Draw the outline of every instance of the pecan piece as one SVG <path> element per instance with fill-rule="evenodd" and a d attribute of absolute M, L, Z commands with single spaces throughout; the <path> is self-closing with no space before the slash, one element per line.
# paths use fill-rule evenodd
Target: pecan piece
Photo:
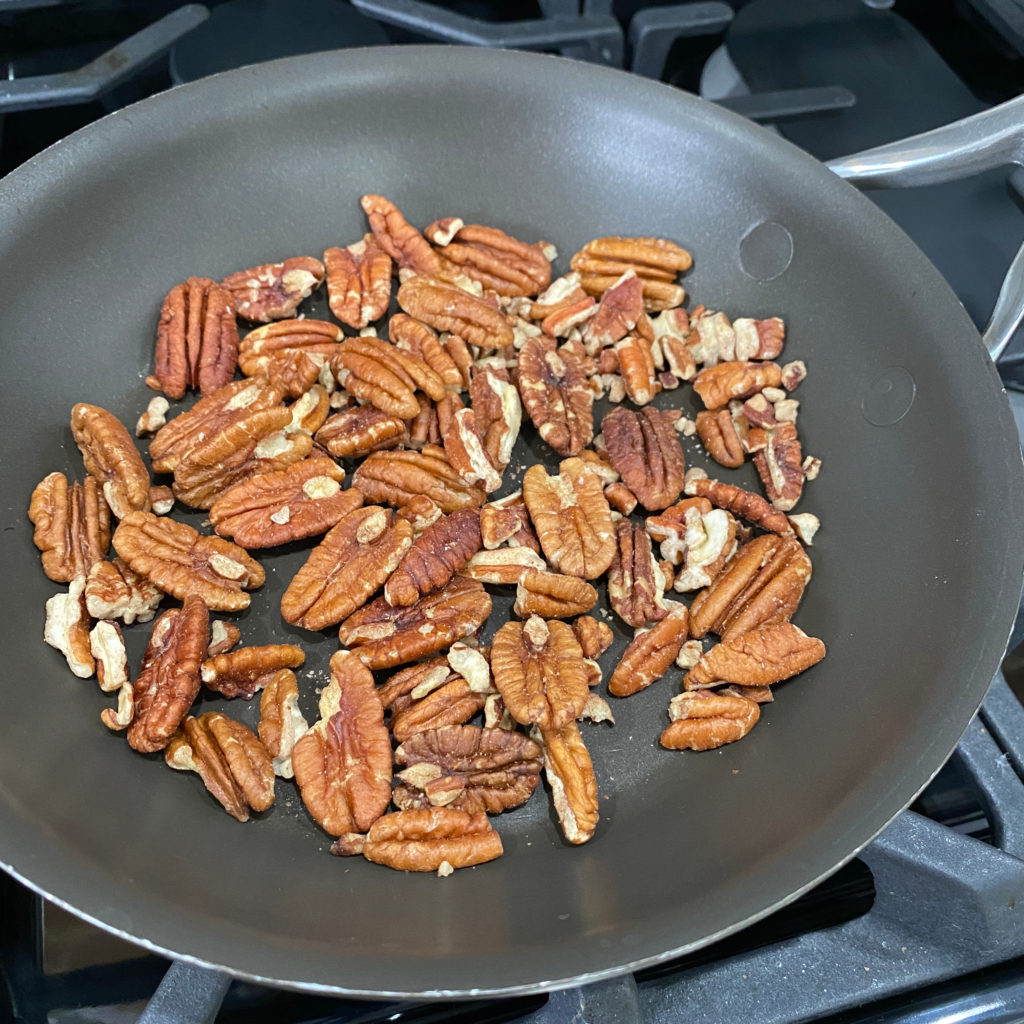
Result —
<path fill-rule="evenodd" d="M 258 738 L 244 725 L 219 712 L 208 712 L 197 718 L 189 716 L 165 748 L 165 762 L 175 770 L 190 770 L 198 773 L 206 788 L 231 816 L 242 822 L 248 821 L 250 810 L 260 812 L 267 810 L 274 802 L 274 775 L 269 755 Z"/>
<path fill-rule="evenodd" d="M 513 503 L 506 504 L 507 499 L 485 505 L 481 510 L 481 532 L 484 548 L 488 550 L 495 549 L 506 543 L 511 547 L 526 547 L 539 554 L 540 548 L 526 507 L 521 498 L 521 492 L 517 492 Z"/>
<path fill-rule="evenodd" d="M 728 468 L 737 468 L 744 463 L 744 450 L 731 412 L 726 408 L 715 411 L 703 410 L 696 415 L 696 426 L 697 432 L 706 449 L 715 461 Z"/>
<path fill-rule="evenodd" d="M 504 296 L 533 296 L 544 290 L 550 282 L 551 266 L 540 246 L 526 244 L 496 228 L 469 224 L 458 228 L 451 241 L 441 246 L 439 252 L 443 259 L 456 266 L 461 273 L 478 282 L 485 288 Z M 430 238 L 439 225 L 435 224 L 428 227 L 426 234 Z"/>
<path fill-rule="evenodd" d="M 428 364 L 418 357 L 378 338 L 367 336 L 345 339 L 330 363 L 340 384 L 354 396 L 372 404 L 390 415 L 405 419 L 415 417 L 420 409 L 414 395 L 417 389 L 424 391 L 431 399 L 438 401 L 444 398 L 446 392 L 443 380 Z"/>
<path fill-rule="evenodd" d="M 154 389 L 162 391 L 173 400 L 181 400 L 188 389 L 197 389 L 205 396 L 233 379 L 238 351 L 238 333 L 232 295 L 210 278 L 191 277 L 170 291 L 164 301 L 157 330 L 154 373 L 145 382 Z"/>
<path fill-rule="evenodd" d="M 655 365 L 649 341 L 635 334 L 631 334 L 615 343 L 614 350 L 619 360 L 619 370 L 622 377 L 627 397 L 636 405 L 647 405 L 662 388 L 655 375 Z"/>
<path fill-rule="evenodd" d="M 715 410 L 727 405 L 731 399 L 745 399 L 767 387 L 777 387 L 781 381 L 781 368 L 775 363 L 728 361 L 702 370 L 693 380 L 693 386 L 708 410 Z"/>
<path fill-rule="evenodd" d="M 164 595 L 162 591 L 147 579 L 134 571 L 118 556 L 111 561 L 97 562 L 90 571 L 85 584 L 85 601 L 90 616 L 97 619 L 118 619 L 128 625 L 134 622 L 146 622 L 153 618 L 156 610 Z"/>
<path fill-rule="evenodd" d="M 696 476 L 687 480 L 685 490 L 688 495 L 706 498 L 714 505 L 730 512 L 761 528 L 780 535 L 789 535 L 794 531 L 784 512 L 775 508 L 761 496 L 738 486 Z"/>
<path fill-rule="evenodd" d="M 396 740 L 402 742 L 422 730 L 465 723 L 484 706 L 486 692 L 493 692 L 488 677 L 486 683 L 470 674 L 473 681 L 453 669 L 449 661 L 441 656 L 403 669 L 391 676 L 378 691 L 383 705 L 390 713 L 390 728 Z"/>
<path fill-rule="evenodd" d="M 593 397 L 581 362 L 570 350 L 546 350 L 541 341 L 535 338 L 527 340 L 520 351 L 518 365 L 518 387 L 524 405 L 541 438 L 561 455 L 576 455 L 593 439 Z"/>
<path fill-rule="evenodd" d="M 228 653 L 219 654 L 206 659 L 201 666 L 201 679 L 207 688 L 227 698 L 241 697 L 248 701 L 270 681 L 271 677 L 281 669 L 292 669 L 304 664 L 305 656 L 300 647 L 290 644 L 271 644 L 258 646 L 242 647 Z"/>
<path fill-rule="evenodd" d="M 237 315 L 252 322 L 265 323 L 294 316 L 299 304 L 323 283 L 326 269 L 319 260 L 311 257 L 292 257 L 280 263 L 259 265 L 227 276 L 219 284 L 232 295 Z"/>
<path fill-rule="evenodd" d="M 647 687 L 662 677 L 675 660 L 688 636 L 688 612 L 686 606 L 674 602 L 662 620 L 649 630 L 639 630 L 624 652 L 609 681 L 609 693 L 618 697 L 626 697 Z"/>
<path fill-rule="evenodd" d="M 324 253 L 328 300 L 331 311 L 338 320 L 356 329 L 362 328 L 383 316 L 390 301 L 392 266 L 392 258 L 380 245 L 372 234 L 367 234 L 358 242 L 344 248 L 330 247 Z"/>
<path fill-rule="evenodd" d="M 571 843 L 578 846 L 593 837 L 599 818 L 598 791 L 591 759 L 575 721 L 570 721 L 560 729 L 535 728 L 530 735 L 541 743 L 544 754 L 545 773 L 552 792 L 552 798 L 564 836 Z"/>
<path fill-rule="evenodd" d="M 685 514 L 684 531 L 681 539 L 684 551 L 683 566 L 674 581 L 674 589 L 678 592 L 687 592 L 708 586 L 721 570 L 727 560 L 736 550 L 737 521 L 724 509 L 713 509 L 702 513 L 696 508 L 689 508 Z"/>
<path fill-rule="evenodd" d="M 788 620 L 737 634 L 732 634 L 703 654 L 696 664 L 684 677 L 684 687 L 689 690 L 713 686 L 726 682 L 747 686 L 762 686 L 777 683 L 796 675 L 820 661 L 827 653 L 822 640 L 808 636 Z"/>
<path fill-rule="evenodd" d="M 673 425 L 675 418 L 674 412 L 647 407 L 637 412 L 621 408 L 613 409 L 603 420 L 602 427 L 607 454 L 611 464 L 645 508 L 652 511 L 664 509 L 677 500 L 683 489 L 685 474 L 685 459 Z"/>
<path fill-rule="evenodd" d="M 568 618 L 587 612 L 597 603 L 598 591 L 579 577 L 560 574 L 529 568 L 519 577 L 514 608 L 515 614 L 525 618 L 536 615 L 546 619 Z"/>
<path fill-rule="evenodd" d="M 461 574 L 475 580 L 500 585 L 514 585 L 519 583 L 526 572 L 533 570 L 543 572 L 547 570 L 547 562 L 528 547 L 508 547 L 490 551 L 484 550 L 475 554 L 461 571 Z"/>
<path fill-rule="evenodd" d="M 241 633 L 237 626 L 225 620 L 216 619 L 211 621 L 211 638 L 207 653 L 208 659 L 232 650 L 240 641 Z"/>
<path fill-rule="evenodd" d="M 251 598 L 241 591 L 260 587 L 266 578 L 263 568 L 240 547 L 221 538 L 201 535 L 189 525 L 144 512 L 133 512 L 124 518 L 113 535 L 113 546 L 128 567 L 167 593 L 182 600 L 191 595 L 200 596 L 210 610 L 235 611 L 248 607 Z"/>
<path fill-rule="evenodd" d="M 624 518 L 615 523 L 616 551 L 609 570 L 608 583 L 609 601 L 614 611 L 630 626 L 641 627 L 646 622 L 660 621 L 669 613 L 662 596 L 665 590 L 663 573 L 653 555 L 650 538 L 641 526 Z"/>
<path fill-rule="evenodd" d="M 64 473 L 54 472 L 44 478 L 32 492 L 28 515 L 34 526 L 33 542 L 40 551 L 43 570 L 51 580 L 64 583 L 89 573 L 93 566 L 104 559 L 110 544 L 110 511 L 97 479 L 88 475 L 83 483 L 75 482 L 69 485 Z"/>
<path fill-rule="evenodd" d="M 400 507 L 408 504 L 420 495 L 427 495 L 443 512 L 450 513 L 460 509 L 480 507 L 486 498 L 482 489 L 464 483 L 440 450 L 425 448 L 422 452 L 406 451 L 374 452 L 363 461 L 353 475 L 352 484 L 362 492 L 366 500 L 385 503 Z"/>
<path fill-rule="evenodd" d="M 128 675 L 126 650 L 120 626 L 114 622 L 104 620 L 97 623 L 90 633 L 90 649 L 96 664 L 97 677 L 102 691 L 107 692 L 118 691 L 118 701 L 116 709 L 106 708 L 101 711 L 101 722 L 113 731 L 122 731 L 130 725 L 134 717 L 134 687 Z"/>
<path fill-rule="evenodd" d="M 191 594 L 184 597 L 182 607 L 165 611 L 154 623 L 134 688 L 135 717 L 127 730 L 127 739 L 132 749 L 148 753 L 163 749 L 168 743 L 187 713 L 200 689 L 200 666 L 209 644 L 209 613 L 201 597 Z"/>
<path fill-rule="evenodd" d="M 450 462 L 467 484 L 482 483 L 488 493 L 500 486 L 503 472 L 511 458 L 512 450 L 520 430 L 522 412 L 518 390 L 509 382 L 507 372 L 489 367 L 480 367 L 474 372 L 470 389 L 471 409 L 455 411 L 452 424 L 442 431 L 445 450 Z"/>
<path fill-rule="evenodd" d="M 732 325 L 735 335 L 735 359 L 740 360 L 774 360 L 782 351 L 785 335 L 785 325 L 783 320 L 777 317 L 765 319 L 736 318 Z"/>
<path fill-rule="evenodd" d="M 84 599 L 85 578 L 80 576 L 71 581 L 68 592 L 55 595 L 47 600 L 43 639 L 48 644 L 63 653 L 73 673 L 80 678 L 90 678 L 94 673 L 96 668 L 91 649 L 89 633 L 89 618 Z"/>
<path fill-rule="evenodd" d="M 766 446 L 754 455 L 754 462 L 769 499 L 774 507 L 784 512 L 791 510 L 799 500 L 804 485 L 803 455 L 795 424 L 784 422 L 766 431 Z"/>
<path fill-rule="evenodd" d="M 521 733 L 495 728 L 485 728 L 469 725 L 454 725 L 419 732 L 402 743 L 395 752 L 395 763 L 406 768 L 396 774 L 403 781 L 393 791 L 393 800 L 400 810 L 438 806 L 448 806 L 471 813 L 497 814 L 524 804 L 536 788 L 542 768 L 542 751 L 538 744 Z"/>
<path fill-rule="evenodd" d="M 446 388 L 455 391 L 461 391 L 465 385 L 463 375 L 448 349 L 443 345 L 435 332 L 425 324 L 403 313 L 397 313 L 388 321 L 388 335 L 398 348 L 411 353 L 427 363 L 441 378 Z"/>
<path fill-rule="evenodd" d="M 572 257 L 571 268 L 579 273 L 582 286 L 588 294 L 599 295 L 627 271 L 633 270 L 642 283 L 645 308 L 649 310 L 661 310 L 681 305 L 685 298 L 685 290 L 674 282 L 676 275 L 691 268 L 692 258 L 687 251 L 666 239 L 606 237 L 591 241 Z"/>
<path fill-rule="evenodd" d="M 671 700 L 669 711 L 671 723 L 661 734 L 660 744 L 669 749 L 690 749 L 699 751 L 717 748 L 740 739 L 747 734 L 760 718 L 759 703 L 747 697 L 698 691 L 681 693 Z"/>
<path fill-rule="evenodd" d="M 128 430 L 109 412 L 97 406 L 81 403 L 73 407 L 71 414 L 71 430 L 75 441 L 82 454 L 86 470 L 100 482 L 103 496 L 115 516 L 121 520 L 129 511 L 149 509 L 150 476 Z"/>
<path fill-rule="evenodd" d="M 308 731 L 309 726 L 298 706 L 298 692 L 295 674 L 290 669 L 281 669 L 272 675 L 265 685 L 261 696 L 258 735 L 271 758 L 274 774 L 283 778 L 294 778 L 291 756 L 295 743 Z"/>
<path fill-rule="evenodd" d="M 394 204 L 381 195 L 368 194 L 361 197 L 360 201 L 378 245 L 401 268 L 411 269 L 417 274 L 440 274 L 444 268 L 443 260 L 432 248 L 422 234 L 412 227 Z"/>
<path fill-rule="evenodd" d="M 430 655 L 473 633 L 483 624 L 491 610 L 491 599 L 479 582 L 456 576 L 442 588 L 422 598 L 414 605 L 403 608 L 393 608 L 381 597 L 353 613 L 340 627 L 339 638 L 344 645 L 356 647 L 356 655 L 371 669 L 390 668 Z"/>
<path fill-rule="evenodd" d="M 389 735 L 383 723 L 383 709 L 370 672 L 351 652 L 342 650 L 331 657 L 331 681 L 319 698 L 320 719 L 295 744 L 292 750 L 292 764 L 303 802 L 314 819 L 331 835 L 338 836 L 355 831 L 364 832 L 385 812 L 391 797 L 392 752 Z"/>
<path fill-rule="evenodd" d="M 613 644 L 614 634 L 608 625 L 590 616 L 582 616 L 573 623 L 573 630 L 581 647 L 585 659 L 597 659 Z"/>
<path fill-rule="evenodd" d="M 135 432 L 137 437 L 149 436 L 156 433 L 160 428 L 166 424 L 166 414 L 171 406 L 166 398 L 158 395 L 152 398 L 148 404 L 146 410 L 137 420 Z"/>
<path fill-rule="evenodd" d="M 604 495 L 599 477 L 580 458 L 570 458 L 561 462 L 558 476 L 549 477 L 543 465 L 530 466 L 523 478 L 523 497 L 545 556 L 559 572 L 591 579 L 597 578 L 608 568 L 615 554 L 616 543 L 610 508 Z"/>
<path fill-rule="evenodd" d="M 512 325 L 504 314 L 486 301 L 459 288 L 432 277 L 416 276 L 404 282 L 397 291 L 398 304 L 407 314 L 439 331 L 448 331 L 469 343 L 485 349 L 502 349 L 512 345 L 515 339 Z"/>
<path fill-rule="evenodd" d="M 356 509 L 341 519 L 325 536 L 293 578 L 281 599 L 281 612 L 286 621 L 310 630 L 317 630 L 339 622 L 360 607 L 384 582 L 395 569 L 412 543 L 412 527 L 408 522 L 393 517 L 391 511 L 380 506 L 368 506 Z"/>
<path fill-rule="evenodd" d="M 238 355 L 239 369 L 248 377 L 260 377 L 273 381 L 285 389 L 285 393 L 294 398 L 303 394 L 316 382 L 323 366 L 338 350 L 338 345 L 344 337 L 340 328 L 328 322 L 309 319 L 286 319 L 254 329 L 241 342 Z"/>
<path fill-rule="evenodd" d="M 592 355 L 601 349 L 614 344 L 635 329 L 644 314 L 643 289 L 641 282 L 633 270 L 628 270 L 617 280 L 604 289 L 594 315 L 589 321 L 584 331 L 585 349 Z M 616 355 L 614 369 L 618 370 L 618 359 Z"/>
<path fill-rule="evenodd" d="M 607 485 L 604 489 L 604 493 L 611 507 L 624 516 L 632 513 L 636 508 L 638 501 L 636 497 L 625 484 L 619 481 Z"/>
<path fill-rule="evenodd" d="M 353 458 L 363 456 L 377 450 L 394 447 L 402 441 L 406 431 L 405 420 L 389 415 L 371 404 L 343 410 L 327 419 L 315 435 L 315 440 L 326 448 L 331 455 L 342 458 Z"/>
<path fill-rule="evenodd" d="M 231 538 L 247 549 L 271 547 L 323 533 L 361 505 L 362 495 L 356 490 L 340 490 L 345 473 L 329 458 L 312 458 L 296 462 L 285 470 L 256 475 L 224 491 L 209 510 L 210 523 L 219 535 Z"/>

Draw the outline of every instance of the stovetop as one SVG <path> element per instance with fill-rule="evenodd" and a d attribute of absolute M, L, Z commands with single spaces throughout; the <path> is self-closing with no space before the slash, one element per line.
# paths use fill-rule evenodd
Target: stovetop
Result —
<path fill-rule="evenodd" d="M 0 53 L 22 109 L 4 108 L 0 85 L 0 174 L 113 109 L 184 81 L 244 63 L 334 47 L 438 40 L 524 46 L 619 66 L 706 96 L 772 127 L 818 158 L 828 159 L 943 124 L 1010 98 L 1024 88 L 1024 0 L 759 0 L 673 4 L 636 0 L 543 0 L 513 4 L 471 0 L 437 7 L 405 0 L 236 0 L 182 8 L 175 2 L 0 0 Z M 676 961 L 581 992 L 456 1004 L 386 1004 L 298 995 L 240 982 L 231 983 L 216 1018 L 220 1024 L 305 1021 L 529 1021 L 533 1024 L 577 1020 L 820 1022 L 1024 1021 L 1024 933 L 1013 908 L 1024 901 L 1024 711 L 1013 691 L 1024 696 L 1024 617 L 1018 616 L 1003 671 L 952 758 L 912 807 L 845 868 L 797 901 L 735 936 Z M 0 918 L 6 922 L 0 949 L 0 1020 L 78 1024 L 136 1020 L 168 968 L 167 961 L 89 926 L 0 873 Z M 939 267 L 979 327 L 985 323 L 1006 267 L 1024 237 L 1024 172 L 994 172 L 951 184 L 870 194 Z M 1009 388 L 1024 387 L 1024 332 L 1020 330 L 1004 356 L 1000 369 Z M 150 1010 L 149 1021 L 199 1019 L 164 1005 Z M 1010 401 L 1024 439 L 1024 393 L 1010 390 Z M 85 66 L 75 97 L 59 74 Z M 39 107 L 43 95 L 77 103 Z M 92 81 L 90 98 L 82 102 L 81 80 Z M 127 51 L 103 57 L 128 38 Z"/>

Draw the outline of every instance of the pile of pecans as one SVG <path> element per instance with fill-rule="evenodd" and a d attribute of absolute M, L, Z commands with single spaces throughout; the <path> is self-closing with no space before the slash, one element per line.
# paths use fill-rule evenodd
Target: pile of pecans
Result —
<path fill-rule="evenodd" d="M 814 515 L 790 514 L 821 463 L 802 454 L 793 393 L 807 374 L 803 362 L 778 363 L 786 331 L 780 319 L 734 319 L 699 306 L 687 313 L 678 275 L 691 267 L 690 254 L 669 240 L 650 238 L 595 238 L 572 257 L 570 273 L 551 281 L 552 245 L 523 243 L 500 230 L 447 218 L 418 231 L 387 198 L 363 196 L 370 232 L 353 245 L 212 279 L 193 277 L 171 289 L 160 312 L 151 387 L 159 392 L 137 423 L 137 436 L 149 436 L 149 469 L 124 424 L 102 407 L 80 403 L 70 422 L 87 474 L 81 483 L 52 472 L 33 491 L 29 512 L 46 575 L 70 588 L 47 601 L 45 640 L 64 653 L 72 671 L 118 697 L 101 719 L 140 752 L 162 752 L 169 767 L 197 772 L 212 795 L 240 822 L 272 806 L 277 778 L 294 779 L 309 815 L 335 840 L 331 850 L 405 870 L 448 872 L 499 857 L 503 846 L 488 817 L 524 804 L 545 773 L 564 836 L 576 845 L 593 837 L 599 818 L 595 773 L 578 722 L 614 722 L 610 705 L 596 690 L 609 668 L 608 694 L 621 699 L 648 688 L 675 664 L 686 671 L 659 742 L 668 749 L 711 750 L 747 734 L 776 685 L 821 660 L 826 647 L 790 622 L 810 578 Z M 337 629 L 340 643 L 312 726 L 300 712 L 297 670 L 306 659 L 297 643 L 239 646 L 239 627 L 210 613 L 244 610 L 266 574 L 251 552 L 321 537 L 279 598 L 282 618 L 298 630 Z M 680 436 L 697 435 L 713 460 L 731 469 L 753 458 L 765 495 L 686 467 Z M 189 714 L 203 686 L 229 700 L 260 701 L 257 732 L 220 711 Z M 139 672 L 130 680 L 122 628 L 153 619 L 165 595 L 181 602 L 155 619 Z M 556 467 L 513 465 L 524 411 L 538 438 L 561 458 Z M 617 666 L 601 665 L 614 631 L 596 616 L 603 578 L 611 611 L 635 632 Z M 692 420 L 651 400 L 690 381 L 705 408 Z M 487 587 L 515 588 L 514 615 L 482 643 L 493 601 Z M 297 315 L 301 303 L 325 282 L 334 323 Z M 169 517 L 175 503 L 208 512 L 211 535 Z M 169 421 L 166 413 L 191 390 L 201 397 Z M 521 475 L 521 489 L 498 497 L 506 477 Z M 595 425 L 595 400 L 616 406 Z M 666 595 L 694 593 L 689 606 Z M 240 338 L 238 321 L 259 325 Z"/>

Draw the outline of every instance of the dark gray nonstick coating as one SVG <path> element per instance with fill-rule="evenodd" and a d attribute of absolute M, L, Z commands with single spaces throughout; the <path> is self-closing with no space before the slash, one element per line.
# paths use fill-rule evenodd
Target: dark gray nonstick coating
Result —
<path fill-rule="evenodd" d="M 1019 594 L 1024 555 L 1022 458 L 1000 383 L 965 312 L 923 254 L 867 200 L 798 150 L 739 118 L 662 85 L 557 58 L 475 50 L 404 48 L 322 54 L 238 70 L 174 90 L 109 117 L 47 151 L 0 183 L 0 353 L 3 387 L 3 713 L 0 717 L 0 860 L 11 872 L 93 920 L 154 947 L 287 985 L 371 994 L 510 992 L 612 973 L 706 943 L 782 904 L 848 859 L 910 801 L 943 763 L 977 707 L 1000 660 Z M 656 746 L 680 673 L 615 706 L 617 726 L 585 726 L 598 774 L 603 819 L 593 842 L 576 850 L 561 841 L 545 793 L 497 823 L 507 851 L 500 861 L 441 880 L 334 858 L 288 783 L 278 783 L 278 804 L 260 820 L 239 826 L 206 795 L 199 781 L 135 753 L 100 724 L 96 682 L 76 680 L 41 638 L 45 599 L 59 589 L 42 575 L 25 512 L 34 483 L 53 469 L 82 473 L 66 420 L 75 401 L 99 402 L 132 423 L 145 406 L 156 316 L 165 291 L 190 274 L 213 275 L 357 240 L 366 229 L 357 198 L 369 190 L 390 196 L 416 225 L 448 214 L 559 244 L 561 271 L 580 244 L 602 234 L 667 235 L 696 254 L 686 285 L 693 301 L 737 315 L 785 317 L 788 358 L 805 358 L 811 375 L 799 391 L 803 445 L 825 463 L 798 510 L 821 515 L 814 576 L 796 622 L 829 645 L 826 661 L 782 688 L 749 738 L 715 753 L 673 754 Z M 311 713 L 337 639 L 285 627 L 275 605 L 282 581 L 304 559 L 304 549 L 262 556 L 270 581 L 240 620 L 244 643 L 299 636 L 309 652 L 303 706 Z M 692 411 L 690 394 L 662 396 Z M 148 626 L 131 638 L 135 660 Z M 252 722 L 252 709 L 225 707 Z"/>

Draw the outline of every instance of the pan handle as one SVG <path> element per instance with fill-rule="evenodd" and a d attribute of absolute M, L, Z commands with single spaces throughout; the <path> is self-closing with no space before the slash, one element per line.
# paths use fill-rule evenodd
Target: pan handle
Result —
<path fill-rule="evenodd" d="M 958 179 L 1006 165 L 1024 165 L 1024 99 L 1022 95 L 990 109 L 941 127 L 901 140 L 827 162 L 829 169 L 859 188 L 883 188 L 934 184 Z M 1023 244 L 1009 266 L 989 321 L 981 335 L 993 360 L 998 360 L 1024 317 L 1024 248 Z"/>
<path fill-rule="evenodd" d="M 171 964 L 163 979 L 136 1024 L 213 1024 L 232 980 L 226 973 L 190 962 L 175 960 Z"/>

